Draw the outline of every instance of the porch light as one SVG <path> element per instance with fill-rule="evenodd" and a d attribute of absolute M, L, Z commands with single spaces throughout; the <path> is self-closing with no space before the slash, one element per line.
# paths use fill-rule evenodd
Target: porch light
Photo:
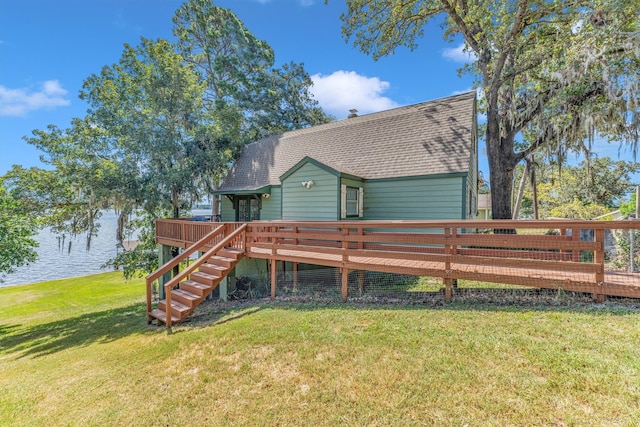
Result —
<path fill-rule="evenodd" d="M 268 199 L 270 196 L 270 194 L 268 193 L 263 193 L 262 196 L 263 198 Z"/>

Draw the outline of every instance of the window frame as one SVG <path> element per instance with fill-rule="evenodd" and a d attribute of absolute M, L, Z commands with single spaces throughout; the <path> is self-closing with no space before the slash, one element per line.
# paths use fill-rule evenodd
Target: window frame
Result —
<path fill-rule="evenodd" d="M 346 203 L 345 210 L 346 214 L 346 218 L 354 218 L 360 216 L 360 202 L 361 204 L 360 195 L 360 188 L 358 187 L 346 186 L 345 205 Z M 350 192 L 355 195 L 355 200 L 350 200 L 349 197 Z M 355 205 L 355 210 L 350 214 L 349 207 Z"/>

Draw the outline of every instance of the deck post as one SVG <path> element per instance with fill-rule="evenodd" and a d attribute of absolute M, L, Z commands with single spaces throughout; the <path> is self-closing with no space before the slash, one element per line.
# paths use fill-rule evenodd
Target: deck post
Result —
<path fill-rule="evenodd" d="M 453 283 L 453 279 L 449 278 L 445 278 L 444 280 L 445 288 L 445 301 L 451 301 L 452 297 Z"/>
<path fill-rule="evenodd" d="M 173 258 L 171 249 L 173 248 L 171 246 L 161 244 L 158 253 L 159 260 L 158 261 L 160 266 L 162 266 Z M 158 296 L 159 300 L 165 299 L 165 295 L 164 284 L 170 281 L 172 275 L 171 270 L 158 278 Z"/>
<path fill-rule="evenodd" d="M 278 252 L 276 248 L 278 243 L 278 239 L 277 235 L 278 227 L 274 226 L 270 228 L 270 230 L 273 234 L 271 241 L 272 246 L 271 250 L 271 254 L 274 255 Z"/>
<path fill-rule="evenodd" d="M 348 296 L 348 281 L 349 269 L 347 268 L 342 268 L 340 269 L 341 273 L 341 286 L 342 300 L 343 302 L 347 302 Z"/>
<path fill-rule="evenodd" d="M 293 269 L 293 290 L 295 291 L 297 290 L 298 280 L 298 264 L 297 262 L 293 262 L 292 271 Z M 298 232 L 298 228 L 299 227 L 296 226 L 292 227 L 293 234 L 297 234 Z M 292 243 L 294 244 L 292 245 L 298 245 L 298 239 L 294 238 Z"/>
<path fill-rule="evenodd" d="M 363 270 L 358 270 L 358 289 L 361 297 L 364 291 L 364 285 L 365 271 Z M 361 241 L 361 237 L 362 237 L 364 233 L 363 228 L 362 226 L 358 226 L 357 229 L 357 234 L 360 238 L 360 239 L 357 243 L 357 246 L 358 250 L 364 250 L 364 243 L 362 239 Z"/>
<path fill-rule="evenodd" d="M 273 257 L 270 262 L 271 262 L 271 294 L 270 296 L 271 300 L 275 299 L 276 295 L 276 291 L 277 271 L 277 260 Z"/>
<path fill-rule="evenodd" d="M 604 263 L 605 253 L 604 249 L 605 231 L 604 229 L 594 229 L 594 240 L 597 244 L 597 248 L 594 252 L 594 262 L 597 266 L 597 271 L 595 274 L 595 281 L 597 286 L 601 289 L 601 293 L 594 293 L 593 295 L 595 302 L 601 303 L 605 301 L 606 297 L 602 289 L 604 286 Z"/>
<path fill-rule="evenodd" d="M 450 257 L 454 257 L 458 254 L 457 249 L 456 239 L 458 235 L 457 230 L 457 228 L 453 227 L 451 233 L 452 242 L 451 245 L 451 250 Z M 458 286 L 458 280 L 455 278 L 451 278 L 451 284 L 453 288 L 457 288 Z M 450 271 L 451 273 L 450 263 L 449 266 L 448 271 Z"/>
<path fill-rule="evenodd" d="M 561 255 L 560 260 L 563 261 L 567 260 L 568 261 L 573 261 L 573 255 L 571 254 L 572 250 L 568 250 L 564 249 L 566 250 L 560 250 Z M 567 237 L 568 236 L 566 228 L 560 228 L 559 231 L 559 235 L 563 237 Z M 572 235 L 570 239 L 573 239 Z M 566 258 L 564 257 L 569 257 L 571 258 Z"/>
<path fill-rule="evenodd" d="M 348 298 L 348 276 L 349 270 L 346 268 L 344 268 L 345 263 L 348 261 L 347 251 L 349 248 L 349 237 L 350 229 L 347 227 L 342 227 L 343 240 L 342 241 L 342 265 L 344 266 L 340 269 L 341 275 L 341 287 L 342 301 L 346 302 Z"/>
<path fill-rule="evenodd" d="M 347 251 L 349 248 L 349 237 L 350 229 L 347 227 L 343 227 L 342 230 L 343 239 L 342 240 L 342 260 L 343 266 L 346 261 L 348 261 Z"/>
<path fill-rule="evenodd" d="M 443 283 L 445 286 L 445 300 L 450 301 L 452 297 L 453 280 L 451 277 L 451 254 L 452 250 L 451 235 L 451 227 L 444 227 L 445 242 L 444 246 L 445 260 L 445 269 L 443 279 Z"/>
<path fill-rule="evenodd" d="M 575 242 L 579 242 L 580 240 L 580 233 L 581 229 L 573 228 L 572 231 L 572 241 Z M 581 251 L 573 249 L 572 252 L 572 261 L 575 262 L 580 262 L 580 259 Z"/>

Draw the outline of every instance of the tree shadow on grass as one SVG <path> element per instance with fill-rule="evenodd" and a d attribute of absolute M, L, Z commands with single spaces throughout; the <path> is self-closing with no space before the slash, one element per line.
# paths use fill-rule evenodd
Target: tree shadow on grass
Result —
<path fill-rule="evenodd" d="M 80 316 L 33 326 L 27 326 L 8 324 L 0 324 L 0 355 L 15 354 L 17 358 L 46 356 L 67 349 L 77 347 L 84 347 L 96 343 L 108 343 L 130 335 L 150 333 L 155 331 L 145 327 L 146 322 L 144 305 L 138 303 L 127 306 L 99 312 L 93 312 Z"/>

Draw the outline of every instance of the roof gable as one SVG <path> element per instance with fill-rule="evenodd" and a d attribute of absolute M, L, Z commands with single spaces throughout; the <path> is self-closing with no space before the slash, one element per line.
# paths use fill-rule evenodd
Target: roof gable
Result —
<path fill-rule="evenodd" d="M 287 171 L 279 177 L 280 181 L 283 181 L 287 178 L 294 173 L 304 165 L 308 163 L 312 164 L 323 170 L 324 170 L 333 175 L 340 177 L 347 177 L 352 178 L 357 180 L 362 178 L 357 176 L 350 172 L 340 166 L 334 166 L 323 163 L 316 160 L 306 155 L 304 158 L 293 166 Z"/>
<path fill-rule="evenodd" d="M 475 114 L 475 92 L 464 94 L 329 123 L 272 136 L 246 145 L 221 187 L 221 191 L 247 190 L 268 185 L 279 185 L 281 177 L 305 159 L 309 158 L 340 173 L 367 179 L 374 179 L 468 172 L 474 146 Z"/>

